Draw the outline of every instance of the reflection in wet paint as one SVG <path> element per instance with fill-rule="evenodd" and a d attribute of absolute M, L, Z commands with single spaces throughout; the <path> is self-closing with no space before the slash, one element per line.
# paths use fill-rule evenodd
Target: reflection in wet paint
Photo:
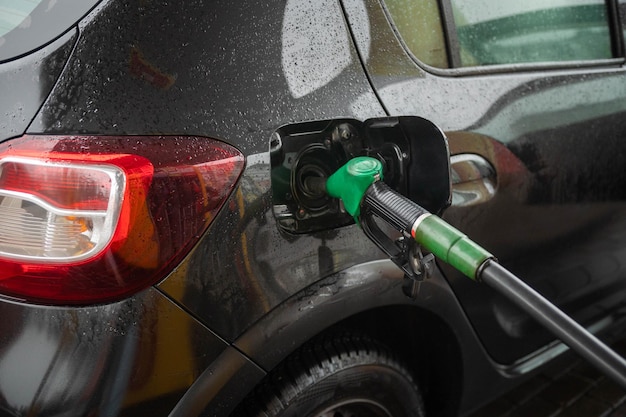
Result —
<path fill-rule="evenodd" d="M 282 29 L 282 39 L 281 58 L 283 71 L 290 91 L 294 98 L 300 98 L 309 94 L 326 85 L 335 78 L 351 64 L 353 58 L 351 54 L 350 41 L 338 2 L 334 0 L 321 0 L 324 4 L 304 2 L 297 0 L 289 0 L 286 5 Z"/>

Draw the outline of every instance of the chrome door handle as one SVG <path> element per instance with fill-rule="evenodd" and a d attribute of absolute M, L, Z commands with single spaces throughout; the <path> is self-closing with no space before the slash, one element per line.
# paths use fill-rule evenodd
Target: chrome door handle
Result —
<path fill-rule="evenodd" d="M 497 186 L 497 178 L 495 169 L 490 162 L 481 156 L 476 154 L 458 154 L 450 156 L 451 170 L 452 196 L 452 205 L 457 207 L 470 206 L 486 202 L 490 200 L 495 194 Z"/>

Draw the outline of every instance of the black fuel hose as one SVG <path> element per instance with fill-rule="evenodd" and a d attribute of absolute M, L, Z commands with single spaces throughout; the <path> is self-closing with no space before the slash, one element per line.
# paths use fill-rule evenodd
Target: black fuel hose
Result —
<path fill-rule="evenodd" d="M 626 361 L 619 355 L 536 291 L 528 285 L 495 261 L 489 260 L 478 273 L 478 280 L 488 285 L 507 298 L 526 312 L 594 366 L 601 372 L 612 379 L 626 390 Z"/>

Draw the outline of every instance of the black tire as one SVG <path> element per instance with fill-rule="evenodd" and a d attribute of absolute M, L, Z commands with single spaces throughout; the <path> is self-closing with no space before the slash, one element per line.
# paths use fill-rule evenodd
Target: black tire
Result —
<path fill-rule="evenodd" d="M 245 414 L 254 416 L 307 417 L 368 417 L 372 416 L 417 417 L 424 415 L 422 398 L 417 386 L 407 369 L 394 356 L 388 349 L 381 344 L 367 337 L 351 335 L 327 337 L 307 345 L 288 358 L 285 362 L 269 375 L 245 405 Z"/>

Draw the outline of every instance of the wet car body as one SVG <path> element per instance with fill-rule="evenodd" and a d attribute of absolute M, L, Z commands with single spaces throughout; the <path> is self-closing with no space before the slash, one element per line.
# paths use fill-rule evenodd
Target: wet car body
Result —
<path fill-rule="evenodd" d="M 236 147 L 246 158 L 246 166 L 216 218 L 183 260 L 159 282 L 120 300 L 92 305 L 48 305 L 6 296 L 0 303 L 0 315 L 5 318 L 0 337 L 0 409 L 7 415 L 229 415 L 265 376 L 309 339 L 338 326 L 369 334 L 391 345 L 416 374 L 429 415 L 465 414 L 533 373 L 533 361 L 555 346 L 551 337 L 494 294 L 442 267 L 421 286 L 417 299 L 406 298 L 401 289 L 403 275 L 354 225 L 307 234 L 288 234 L 278 226 L 273 212 L 269 146 L 272 136 L 281 126 L 336 118 L 364 119 L 415 114 L 433 121 L 446 132 L 452 154 L 477 154 L 491 165 L 497 176 L 497 191 L 484 202 L 470 206 L 452 205 L 445 217 L 493 252 L 501 262 L 542 290 L 584 324 L 608 330 L 616 323 L 624 292 L 625 205 L 624 84 L 623 59 L 619 57 L 590 66 L 514 70 L 454 77 L 417 65 L 398 38 L 379 1 L 260 2 L 192 1 L 184 3 L 102 1 L 53 38 L 0 63 L 1 138 L 8 144 L 24 135 L 162 136 L 163 141 L 191 136 L 215 138 Z"/>

